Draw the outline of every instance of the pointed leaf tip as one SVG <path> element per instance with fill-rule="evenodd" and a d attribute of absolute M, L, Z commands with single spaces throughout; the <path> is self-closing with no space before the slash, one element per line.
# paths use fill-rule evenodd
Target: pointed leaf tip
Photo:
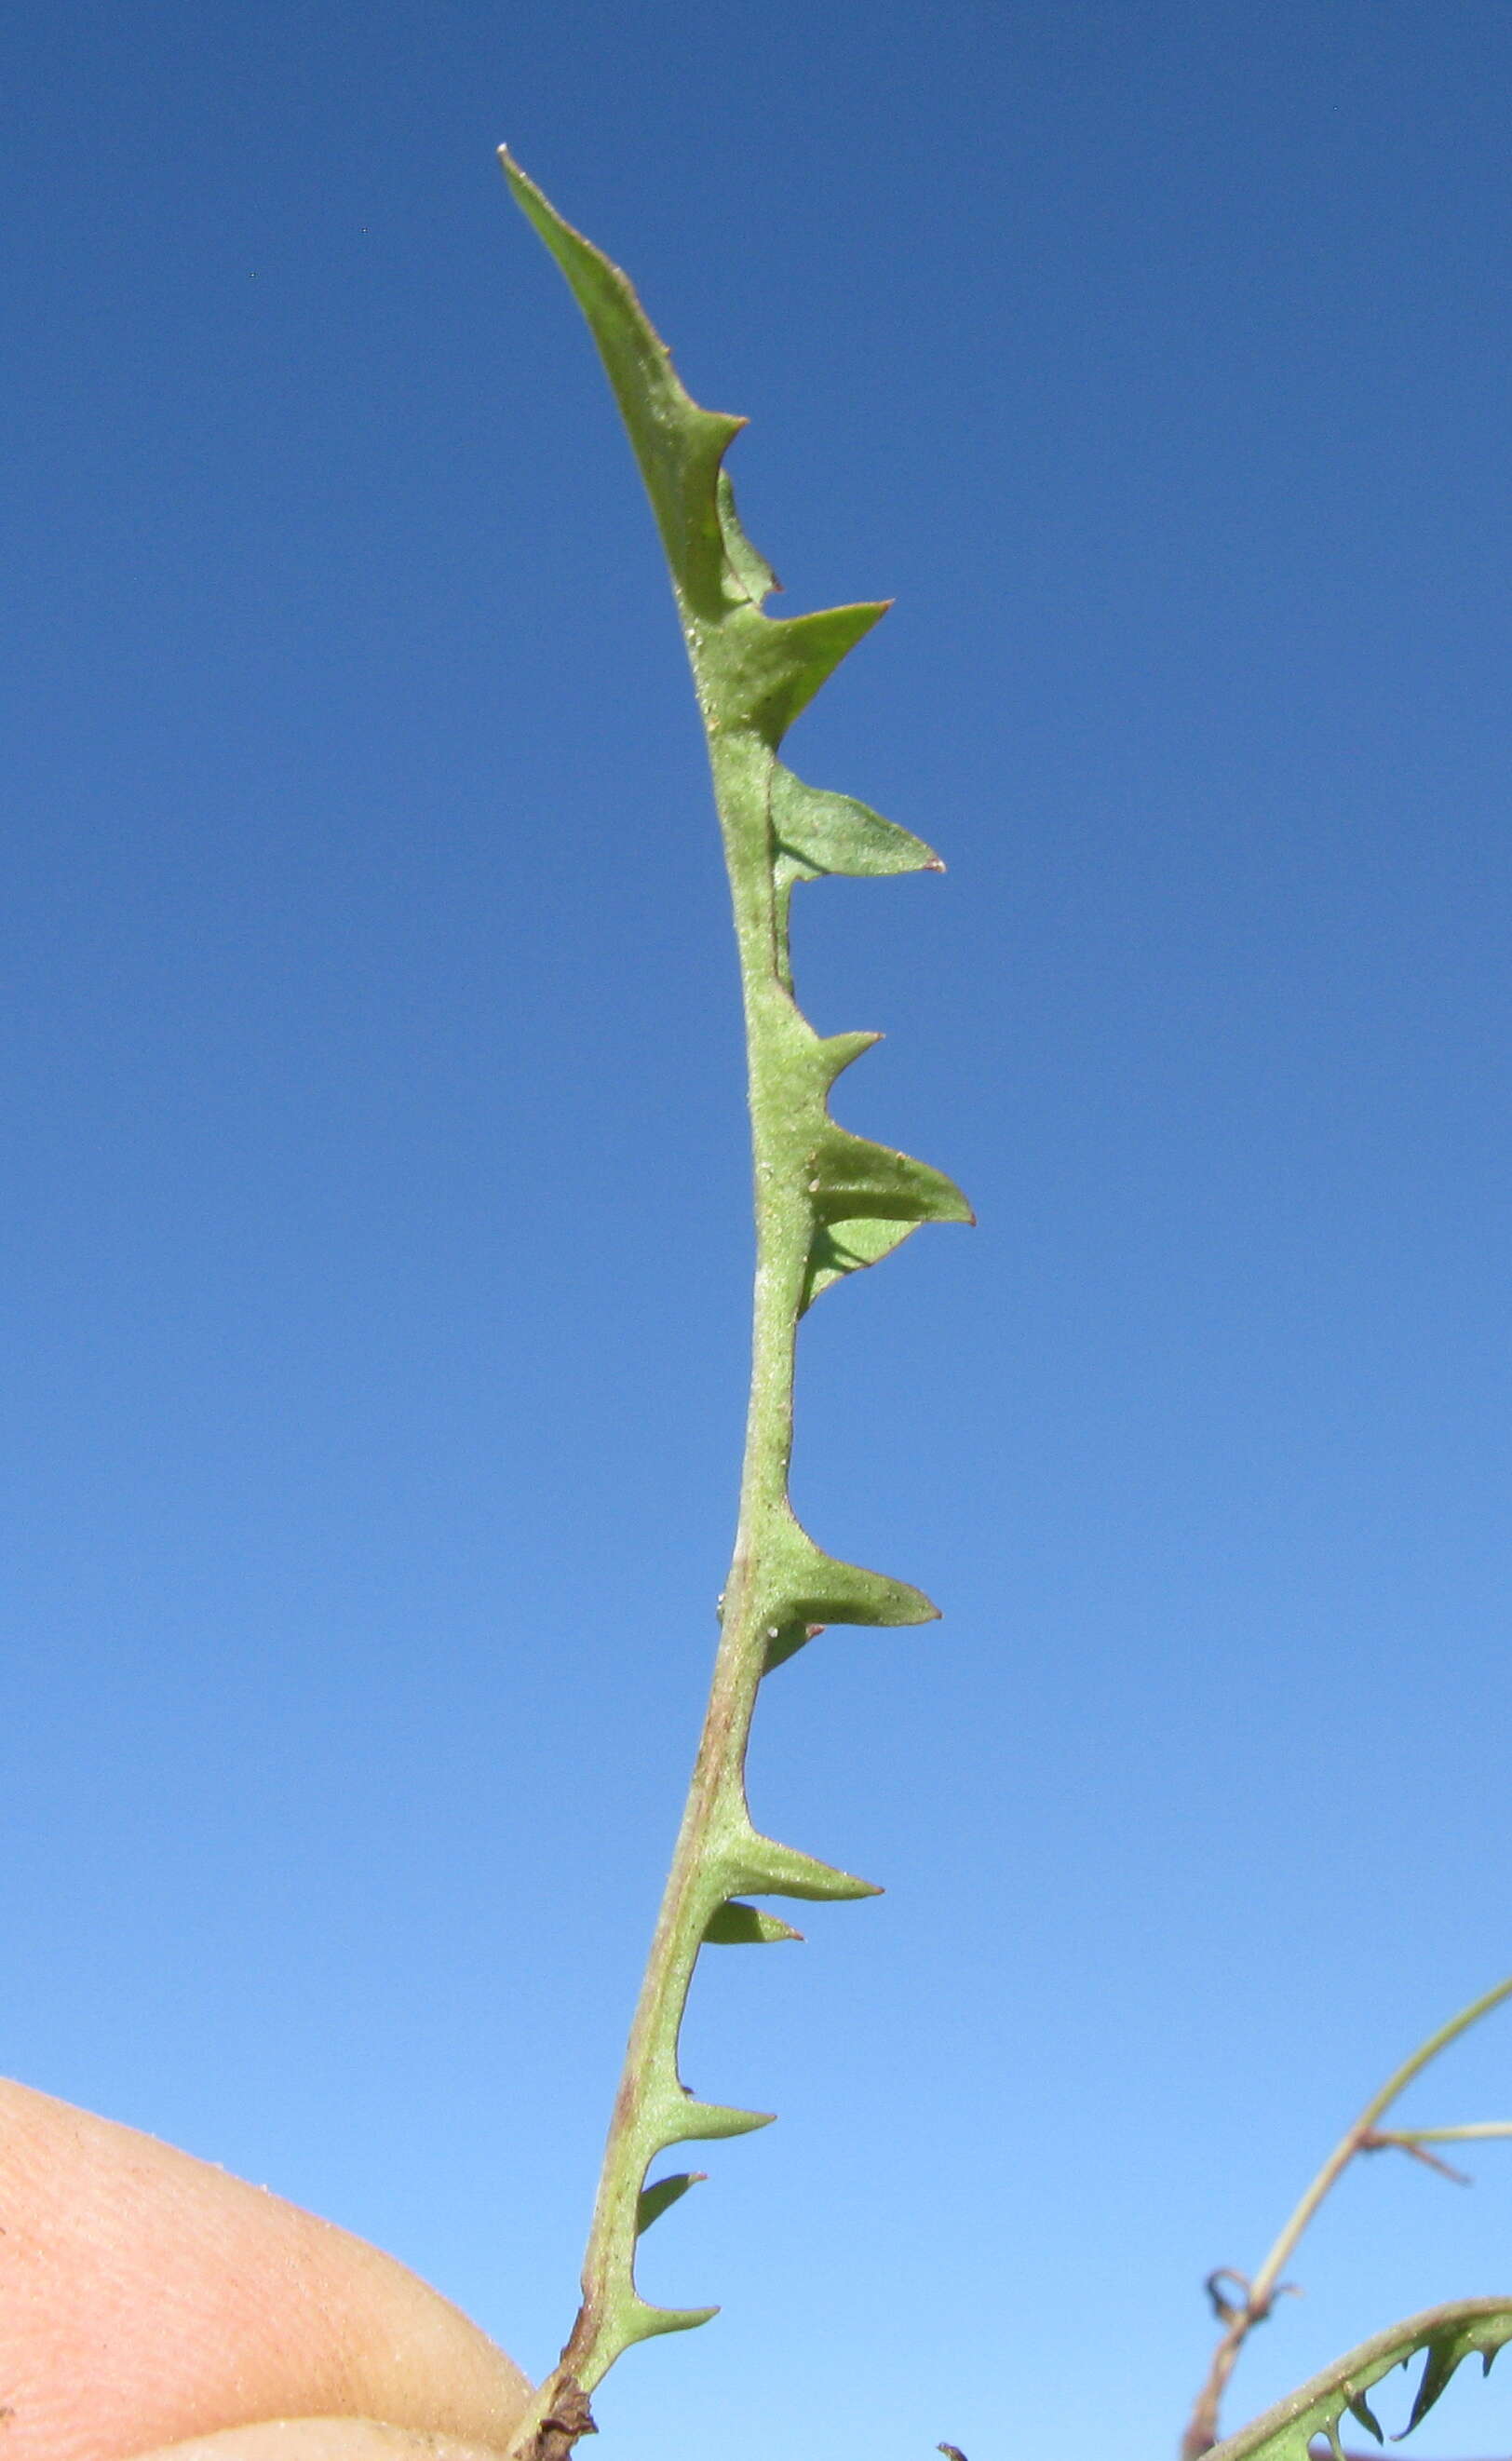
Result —
<path fill-rule="evenodd" d="M 721 2311 L 714 2305 L 693 2309 L 677 2309 L 655 2306 L 634 2295 L 621 2312 L 622 2346 L 627 2347 L 637 2342 L 673 2332 L 694 2329 L 713 2320 Z"/>
<path fill-rule="evenodd" d="M 562 215 L 506 150 L 500 149 L 500 162 L 514 200 L 559 266 L 593 335 L 637 460 L 673 575 L 692 602 L 713 613 L 723 605 L 728 558 L 716 492 L 723 455 L 744 419 L 705 410 L 692 400 L 678 377 L 669 351 L 648 316 L 629 280 L 620 268 Z"/>
<path fill-rule="evenodd" d="M 808 786 L 779 762 L 775 764 L 771 801 L 772 824 L 778 848 L 793 859 L 802 876 L 837 875 L 879 877 L 945 867 L 938 857 L 924 842 L 854 798 Z"/>
<path fill-rule="evenodd" d="M 768 1640 L 780 1640 L 785 1625 L 849 1624 L 869 1627 L 904 1626 L 938 1620 L 940 1611 L 924 1593 L 912 1585 L 830 1556 L 820 1550 L 789 1511 L 784 1513 L 770 1535 L 773 1591 Z"/>
<path fill-rule="evenodd" d="M 663 2151 L 673 2144 L 720 2140 L 757 2130 L 774 2123 L 777 2114 L 709 2104 L 679 2088 L 676 2095 L 649 2115 L 650 2139 L 655 2151 Z"/>
<path fill-rule="evenodd" d="M 1371 2434 L 1378 2445 L 1384 2443 L 1385 2439 L 1381 2429 L 1363 2392 L 1357 2393 L 1348 2403 L 1349 2413 Z"/>
<path fill-rule="evenodd" d="M 775 571 L 749 539 L 738 518 L 733 485 L 728 473 L 721 465 L 718 475 L 716 490 L 717 510 L 730 573 L 739 588 L 758 610 L 767 595 L 782 587 Z"/>
<path fill-rule="evenodd" d="M 1457 2345 L 1454 2339 L 1431 2339 L 1426 2345 L 1423 2371 L 1403 2437 L 1411 2433 L 1435 2406 L 1467 2352 L 1466 2348 Z"/>
<path fill-rule="evenodd" d="M 753 1828 L 742 1842 L 730 1851 L 730 1862 L 739 1875 L 737 1886 L 753 1894 L 790 1896 L 816 1902 L 842 1902 L 882 1895 L 883 1890 L 815 1857 L 758 1834 Z"/>
<path fill-rule="evenodd" d="M 862 1057 L 877 1047 L 884 1038 L 877 1030 L 865 1029 L 816 1038 L 815 1056 L 830 1086 Z"/>
<path fill-rule="evenodd" d="M 635 2228 L 637 2237 L 643 2236 L 660 2216 L 683 2196 L 693 2185 L 706 2182 L 708 2174 L 691 2172 L 666 2176 L 644 2189 L 638 2196 Z"/>
<path fill-rule="evenodd" d="M 811 1155 L 809 1188 L 820 1221 L 832 1224 L 868 1219 L 890 1219 L 913 1224 L 927 1221 L 973 1224 L 976 1217 L 961 1189 L 943 1172 L 909 1156 L 855 1135 L 827 1119 Z"/>
<path fill-rule="evenodd" d="M 862 602 L 792 617 L 770 618 L 750 608 L 734 610 L 717 647 L 708 646 L 711 662 L 717 660 L 717 692 L 725 724 L 751 724 L 773 750 L 849 652 L 884 614 L 890 602 Z"/>
<path fill-rule="evenodd" d="M 802 1934 L 777 1917 L 733 1898 L 717 1909 L 705 1929 L 703 1938 L 705 1945 L 762 1944 L 803 1940 Z"/>

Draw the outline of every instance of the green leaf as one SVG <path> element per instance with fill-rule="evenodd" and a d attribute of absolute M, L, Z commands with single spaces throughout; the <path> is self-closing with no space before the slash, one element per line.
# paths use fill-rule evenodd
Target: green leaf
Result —
<path fill-rule="evenodd" d="M 946 1174 L 906 1155 L 859 1137 L 827 1120 L 810 1157 L 809 1191 L 820 1220 L 831 1223 L 867 1218 L 892 1219 L 912 1224 L 926 1221 L 972 1223 L 975 1217 L 963 1192 Z"/>
<path fill-rule="evenodd" d="M 766 1628 L 762 1670 L 763 1677 L 785 1662 L 814 1639 L 820 1637 L 826 1627 L 821 1623 L 810 1622 L 798 1618 L 779 1625 L 770 1625 Z"/>
<path fill-rule="evenodd" d="M 770 566 L 749 540 L 737 516 L 733 485 L 727 471 L 721 466 L 716 481 L 716 510 L 724 544 L 729 570 L 746 595 L 758 609 L 767 595 L 781 586 Z"/>
<path fill-rule="evenodd" d="M 1349 2413 L 1372 2435 L 1377 2444 L 1383 2443 L 1385 2439 L 1381 2429 L 1363 2392 L 1355 2394 L 1348 2403 Z"/>
<path fill-rule="evenodd" d="M 760 1677 L 829 1624 L 897 1625 L 928 1621 L 937 1612 L 920 1590 L 824 1554 L 799 1526 L 787 1501 L 796 1314 L 832 1281 L 881 1259 L 922 1220 L 970 1221 L 968 1202 L 944 1173 L 836 1126 L 826 1105 L 836 1077 L 877 1038 L 868 1033 L 819 1038 L 797 1005 L 789 964 L 788 906 L 796 881 L 830 873 L 873 876 L 938 866 L 928 847 L 854 799 L 806 786 L 775 760 L 777 744 L 824 682 L 886 610 L 875 601 L 777 619 L 762 611 L 777 577 L 743 530 L 724 460 L 743 420 L 703 410 L 691 399 L 625 275 L 563 219 L 506 154 L 502 162 L 515 199 L 558 263 L 588 322 L 630 438 L 667 554 L 706 735 L 734 901 L 747 1022 L 748 1075 L 756 1173 L 758 1301 L 740 1523 L 695 1783 L 663 1901 L 609 2135 L 583 2271 L 583 2303 L 558 2367 L 538 2391 L 511 2447 L 520 2461 L 555 2451 L 607 2368 L 630 2341 L 700 2323 L 715 2311 L 651 2308 L 634 2288 L 634 2233 L 687 2186 L 689 2173 L 645 2186 L 650 2162 L 667 2145 L 759 2129 L 772 2114 L 706 2104 L 687 2093 L 676 2071 L 679 2029 L 701 1946 L 798 1936 L 743 1900 L 743 1892 L 831 1900 L 876 1894 L 865 1881 L 756 1833 L 745 1811 L 744 1758 Z"/>
<path fill-rule="evenodd" d="M 647 2339 L 670 2333 L 693 2329 L 713 2320 L 720 2311 L 716 2305 L 694 2309 L 676 2309 L 652 2305 L 633 2293 L 619 2296 L 614 2304 L 614 2318 L 621 2348 Z"/>
<path fill-rule="evenodd" d="M 779 851 L 799 867 L 799 876 L 843 875 L 868 877 L 899 875 L 920 870 L 944 871 L 940 858 L 921 840 L 854 798 L 806 785 L 779 761 L 774 765 L 771 799 L 772 825 Z"/>
<path fill-rule="evenodd" d="M 867 1269 L 896 1250 L 920 1225 L 916 1222 L 861 1217 L 819 1225 L 811 1244 L 801 1304 L 804 1312 L 820 1293 L 855 1271 Z"/>
<path fill-rule="evenodd" d="M 661 2215 L 695 2184 L 704 2183 L 707 2173 L 685 2172 L 666 2176 L 643 2189 L 638 2198 L 635 2228 L 637 2237 L 642 2236 Z"/>
<path fill-rule="evenodd" d="M 691 2141 L 714 2141 L 753 2132 L 772 2124 L 777 2114 L 714 2105 L 701 2100 L 678 2086 L 648 2109 L 648 2141 L 650 2155 L 671 2145 Z"/>
<path fill-rule="evenodd" d="M 717 1908 L 703 1933 L 704 1945 L 759 1944 L 802 1940 L 803 1935 L 776 1916 L 735 1899 Z"/>
<path fill-rule="evenodd" d="M 884 1894 L 879 1888 L 809 1855 L 748 1830 L 744 1837 L 721 1851 L 720 1864 L 737 1889 L 758 1894 L 778 1894 L 818 1902 L 852 1901 Z"/>
<path fill-rule="evenodd" d="M 719 628 L 701 636 L 696 659 L 723 728 L 751 727 L 774 752 L 791 726 L 846 655 L 887 610 L 888 602 L 862 602 L 795 617 L 768 618 L 747 603 L 729 610 Z"/>
<path fill-rule="evenodd" d="M 939 1611 L 918 1588 L 827 1555 L 806 1533 L 788 1509 L 775 1515 L 769 1530 L 770 1606 L 766 1635 L 769 1643 L 781 1637 L 782 1627 L 793 1622 L 820 1625 L 848 1624 L 874 1627 L 909 1625 L 938 1619 Z"/>
<path fill-rule="evenodd" d="M 1498 2351 L 1512 2338 L 1512 2299 L 1489 2298 L 1456 2302 L 1422 2312 L 1366 2342 L 1211 2450 L 1206 2461 L 1308 2461 L 1310 2443 L 1325 2437 L 1335 2456 L 1342 2456 L 1339 2424 L 1351 2412 L 1378 2437 L 1379 2431 L 1365 2396 L 1385 2375 L 1423 2353 L 1424 2368 L 1404 2435 L 1419 2425 L 1465 2358 L 1478 2354 L 1487 2374 Z"/>
<path fill-rule="evenodd" d="M 862 1030 L 821 1038 L 813 1036 L 813 1044 L 822 1083 L 826 1092 L 842 1073 L 880 1042 L 882 1036 L 875 1031 Z"/>
<path fill-rule="evenodd" d="M 558 262 L 594 336 L 640 467 L 674 577 L 695 606 L 715 613 L 723 601 L 729 560 L 715 495 L 722 457 L 746 421 L 736 417 L 708 412 L 692 401 L 677 376 L 669 352 L 651 325 L 626 275 L 581 233 L 564 220 L 506 151 L 500 148 L 502 168 L 516 201 Z M 736 574 L 739 595 L 750 594 Z"/>

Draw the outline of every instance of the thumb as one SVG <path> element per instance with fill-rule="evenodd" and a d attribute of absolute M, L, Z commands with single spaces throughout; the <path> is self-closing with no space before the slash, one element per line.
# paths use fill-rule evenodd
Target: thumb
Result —
<path fill-rule="evenodd" d="M 499 2461 L 489 2448 L 361 2420 L 327 2417 L 285 2420 L 226 2429 L 139 2455 L 137 2461 Z"/>
<path fill-rule="evenodd" d="M 499 2451 L 523 2409 L 529 2386 L 510 2360 L 457 2309 L 388 2255 L 280 2199 L 147 2136 L 0 2080 L 0 2395 L 6 2461 L 123 2461 L 187 2439 L 207 2439 L 202 2461 L 411 2461 L 398 2429 Z M 432 2461 L 472 2461 L 463 2453 L 431 2443 Z M 263 2444 L 237 2433 L 263 2422 L 300 2422 L 262 2427 Z"/>

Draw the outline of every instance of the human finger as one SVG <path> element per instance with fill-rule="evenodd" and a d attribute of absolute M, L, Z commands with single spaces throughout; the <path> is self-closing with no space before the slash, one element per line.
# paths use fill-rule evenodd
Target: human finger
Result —
<path fill-rule="evenodd" d="M 496 2343 L 407 2268 L 357 2237 L 176 2149 L 18 2085 L 0 2082 L 0 2402 L 6 2461 L 115 2461 L 261 2423 L 355 2421 L 373 2423 L 500 2450 L 529 2397 L 526 2380 Z"/>
<path fill-rule="evenodd" d="M 328 2417 L 282 2420 L 225 2429 L 138 2455 L 135 2461 L 499 2461 L 498 2452 L 482 2446 L 358 2419 Z"/>

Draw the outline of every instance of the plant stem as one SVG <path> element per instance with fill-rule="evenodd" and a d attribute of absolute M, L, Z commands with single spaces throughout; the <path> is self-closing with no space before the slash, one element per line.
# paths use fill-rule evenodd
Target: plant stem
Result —
<path fill-rule="evenodd" d="M 751 1375 L 736 1537 L 722 1603 L 721 1634 L 693 1772 L 629 2035 L 585 2257 L 582 2304 L 558 2367 L 535 2406 L 535 2431 L 560 2408 L 564 2390 L 589 2394 L 629 2343 L 643 2335 L 649 2316 L 631 2288 L 638 2203 L 648 2165 L 663 2145 L 689 2133 L 676 2081 L 676 2042 L 693 1969 L 710 1919 L 740 1881 L 729 1862 L 749 1824 L 742 1772 L 755 1701 L 765 1661 L 763 1539 L 775 1513 L 784 1513 L 793 1434 L 795 1338 L 812 1226 L 780 1151 L 781 1089 L 771 1084 L 769 1011 L 775 998 L 792 1006 L 777 978 L 776 890 L 765 845 L 752 845 L 740 787 L 738 746 L 732 755 L 712 736 L 714 784 L 730 875 L 746 1019 L 756 1237 Z M 729 2113 L 741 2126 L 760 2125 L 765 2114 Z M 664 2330 L 699 2318 L 671 2310 Z"/>
<path fill-rule="evenodd" d="M 1416 2128 L 1407 2130 L 1374 2130 L 1378 2143 L 1409 2146 L 1432 2143 L 1512 2138 L 1512 2122 L 1490 2122 L 1440 2128 Z"/>
<path fill-rule="evenodd" d="M 1197 2461 L 1218 2442 L 1221 2402 L 1239 2356 L 1252 2329 L 1268 2316 L 1283 2286 L 1280 2277 L 1312 2218 L 1348 2166 L 1358 2154 L 1398 2137 L 1377 2130 L 1375 2124 L 1414 2080 L 1456 2040 L 1512 1995 L 1512 1978 L 1508 1978 L 1465 2007 L 1422 2043 L 1374 2095 L 1330 2154 L 1292 2211 L 1254 2277 L 1248 2280 L 1226 2272 L 1209 2278 L 1209 2292 L 1225 2323 L 1181 2444 L 1182 2461 Z M 1512 2133 L 1512 2127 L 1489 2123 L 1461 2129 L 1402 2131 L 1416 2139 Z M 1233 2279 L 1245 2292 L 1243 2305 L 1225 2314 L 1216 2284 L 1225 2279 Z"/>
<path fill-rule="evenodd" d="M 727 1894 L 717 1850 L 744 1821 L 743 1762 L 767 1644 L 760 1623 L 763 1523 L 785 1500 L 792 1444 L 796 1329 L 809 1233 L 806 1218 L 796 1213 L 763 1126 L 770 1107 L 762 1081 L 760 1012 L 774 986 L 774 896 L 769 864 L 745 860 L 737 814 L 732 819 L 715 758 L 714 777 L 729 862 L 746 1013 L 756 1231 L 751 1376 L 737 1531 L 722 1606 L 721 1635 L 694 1769 L 629 2038 L 585 2264 L 584 2301 L 562 2364 L 586 2393 L 633 2337 L 616 2311 L 611 2274 L 633 2248 L 635 2209 L 647 2162 L 658 2149 L 645 2114 L 668 2082 L 658 2049 L 675 2050 L 676 2031 L 705 1928 Z"/>
<path fill-rule="evenodd" d="M 516 200 L 565 274 L 605 362 L 661 532 L 705 731 L 732 896 L 746 1032 L 756 1244 L 751 1379 L 737 1524 L 710 1698 L 688 1796 L 615 2099 L 584 2265 L 581 2307 L 561 2359 L 518 2430 L 510 2461 L 559 2461 L 592 2423 L 586 2397 L 631 2342 L 704 2322 L 714 2309 L 665 2310 L 641 2298 L 633 2273 L 638 2236 L 699 2173 L 646 2181 L 650 2163 L 671 2144 L 735 2135 L 765 2125 L 771 2114 L 704 2104 L 678 2076 L 678 2036 L 694 1966 L 706 1941 L 765 1942 L 798 1936 L 743 1900 L 753 1894 L 837 1900 L 876 1894 L 868 1884 L 756 1832 L 747 1806 L 743 1763 L 761 1676 L 831 1622 L 886 1625 L 929 1621 L 937 1612 L 919 1590 L 826 1555 L 798 1524 L 789 1502 L 796 1328 L 806 1304 L 831 1281 L 878 1260 L 923 1220 L 970 1221 L 966 1198 L 941 1172 L 840 1128 L 826 1107 L 834 1078 L 877 1038 L 868 1033 L 820 1038 L 795 1005 L 787 955 L 787 901 L 796 880 L 835 872 L 862 876 L 941 867 L 927 845 L 851 799 L 805 786 L 776 757 L 788 726 L 885 609 L 875 601 L 782 620 L 762 611 L 776 579 L 741 529 L 722 458 L 743 421 L 692 403 L 625 276 L 563 219 L 507 155 L 502 164 Z"/>

